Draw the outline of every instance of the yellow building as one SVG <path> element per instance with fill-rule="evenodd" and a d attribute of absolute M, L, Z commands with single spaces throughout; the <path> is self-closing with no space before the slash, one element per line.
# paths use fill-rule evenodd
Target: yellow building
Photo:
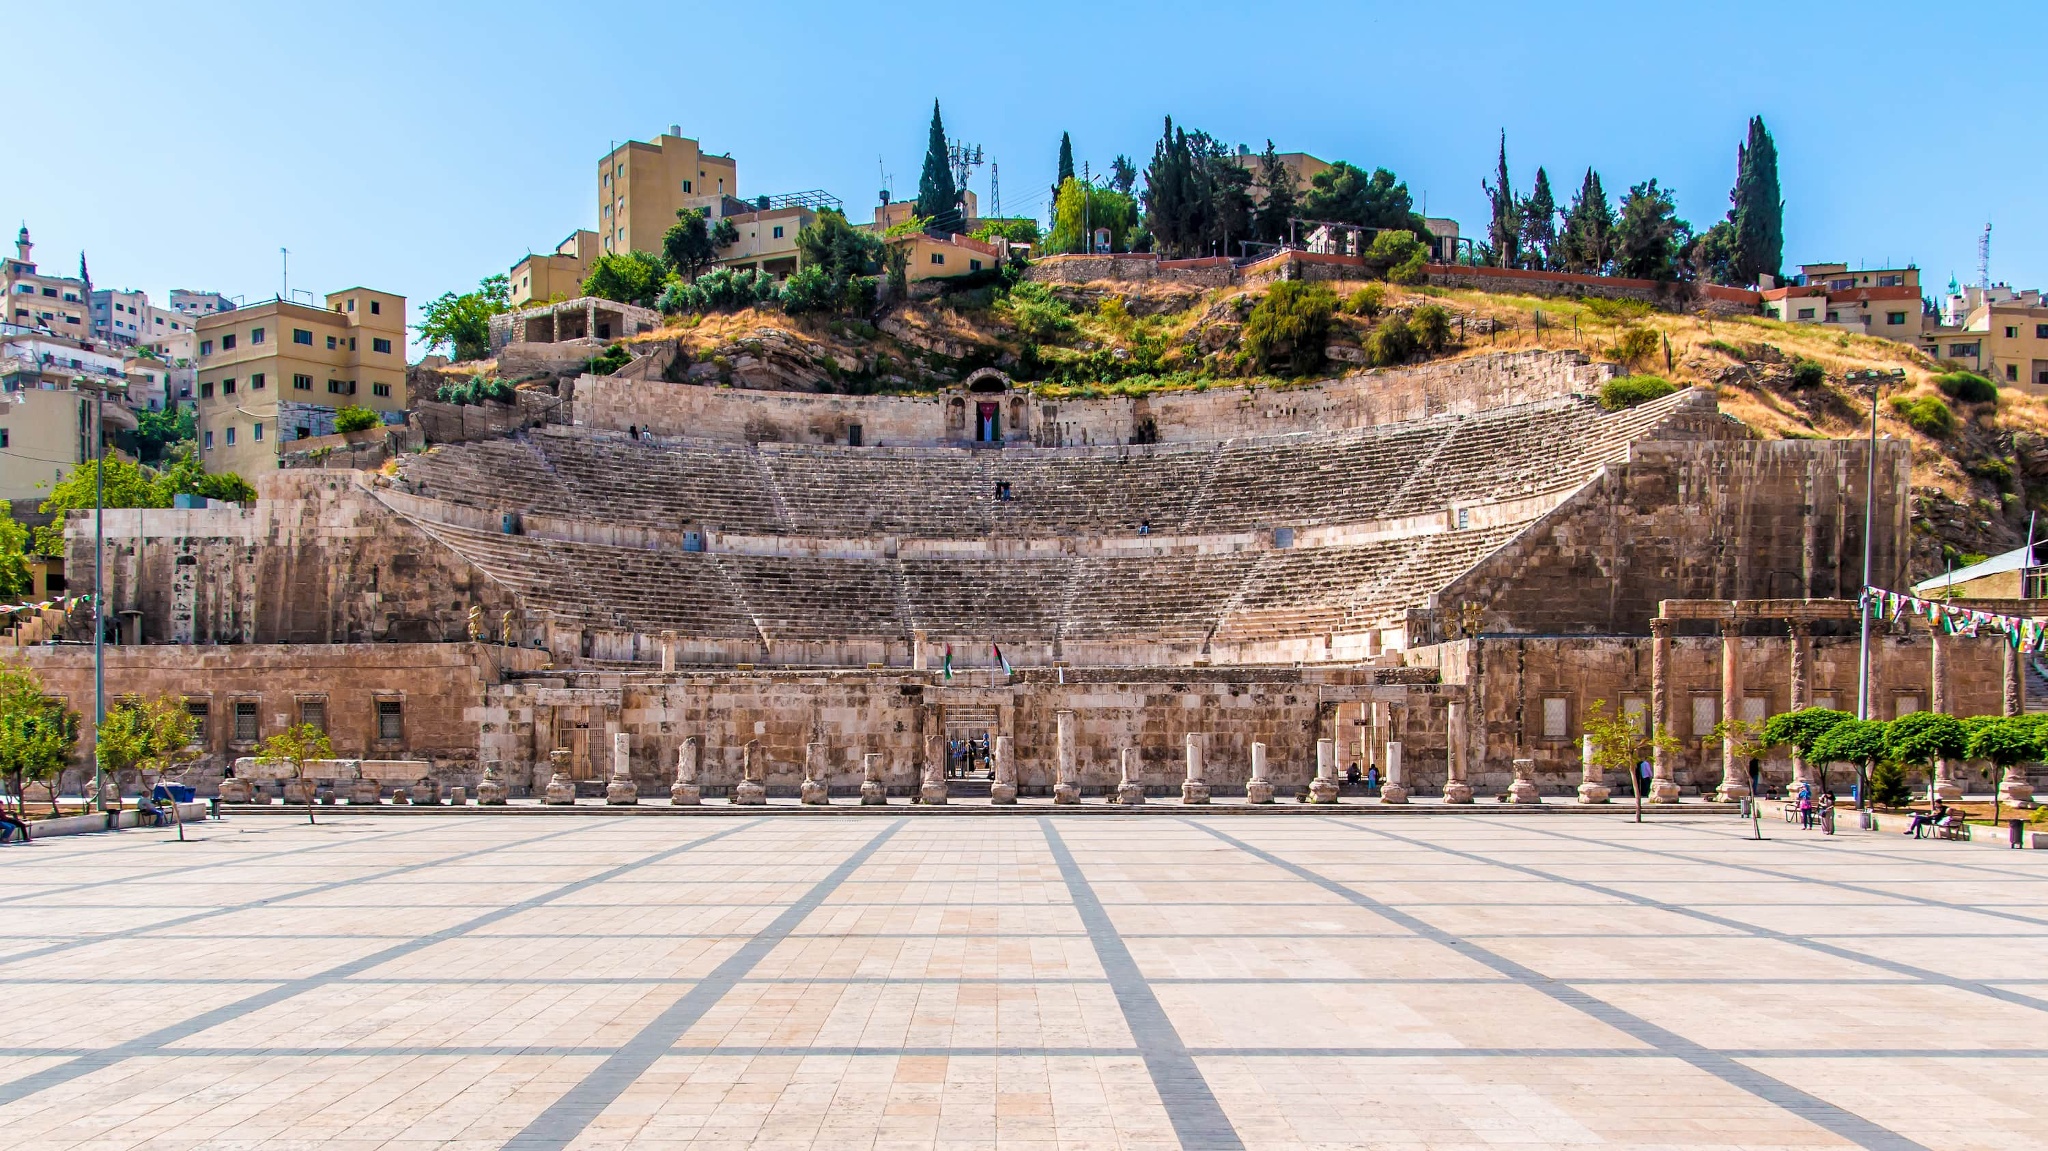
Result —
<path fill-rule="evenodd" d="M 515 307 L 568 299 L 581 295 L 581 285 L 588 276 L 599 252 L 599 236 L 595 231 L 579 229 L 561 242 L 550 254 L 529 254 L 510 269 L 510 304 Z"/>
<path fill-rule="evenodd" d="M 923 233 L 911 233 L 889 239 L 887 243 L 893 247 L 906 247 L 910 249 L 906 271 L 909 282 L 965 275 L 1000 267 L 1004 252 L 999 246 L 958 234 L 941 237 Z"/>
<path fill-rule="evenodd" d="M 875 232 L 882 232 L 915 218 L 916 200 L 878 202 L 871 230 Z M 960 231 L 970 231 L 978 218 L 978 198 L 972 190 L 963 192 L 966 220 L 961 223 Z"/>
<path fill-rule="evenodd" d="M 5 313 L 0 322 L 27 328 L 45 328 L 58 335 L 76 339 L 91 338 L 90 300 L 84 280 L 41 274 L 33 258 L 33 246 L 28 228 L 23 225 L 17 236 L 15 257 L 0 260 L 0 298 L 4 298 Z"/>
<path fill-rule="evenodd" d="M 356 287 L 327 295 L 325 309 L 278 299 L 203 317 L 198 324 L 197 410 L 202 462 L 210 473 L 234 472 L 247 476 L 273 468 L 282 442 L 334 432 L 334 413 L 351 404 L 377 411 L 389 422 L 399 422 L 407 406 L 405 297 Z"/>
<path fill-rule="evenodd" d="M 2037 290 L 2014 293 L 1976 293 L 1958 325 L 1932 328 L 1920 337 L 1923 352 L 1938 361 L 1951 361 L 1993 378 L 1999 385 L 2016 387 L 2035 395 L 2048 394 L 2048 303 Z"/>
<path fill-rule="evenodd" d="M 815 221 L 818 212 L 805 206 L 787 206 L 773 209 L 739 213 L 723 217 L 735 227 L 737 238 L 734 244 L 718 249 L 714 266 L 738 269 L 754 269 L 785 278 L 797 268 L 797 238 L 801 229 Z"/>
<path fill-rule="evenodd" d="M 0 326 L 0 499 L 38 499 L 77 464 L 93 457 L 92 417 L 97 387 L 110 389 L 103 410 L 103 428 L 109 455 L 125 455 L 138 422 L 121 397 L 126 382 L 121 357 L 96 343 L 23 330 L 17 326 Z"/>
<path fill-rule="evenodd" d="M 716 219 L 723 198 L 737 196 L 736 166 L 733 157 L 704 153 L 696 140 L 680 137 L 680 126 L 673 125 L 652 144 L 632 140 L 608 153 L 600 165 L 598 186 L 600 251 L 610 254 L 630 251 L 659 252 L 663 235 L 676 221 L 679 209 L 695 208 Z"/>

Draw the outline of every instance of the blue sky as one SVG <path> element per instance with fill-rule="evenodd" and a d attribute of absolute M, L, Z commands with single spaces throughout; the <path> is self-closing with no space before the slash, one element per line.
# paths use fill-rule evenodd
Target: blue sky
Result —
<path fill-rule="evenodd" d="M 2042 214 L 2048 73 L 2037 66 L 2039 3 L 1975 3 L 1950 19 L 1920 4 L 1869 2 L 1853 10 L 1754 3 L 1365 4 L 1035 3 L 1023 6 L 608 3 L 599 17 L 564 3 L 128 4 L 9 5 L 12 116 L 0 143 L 0 221 L 29 223 L 46 269 L 72 268 L 83 247 L 100 286 L 212 288 L 256 300 L 278 292 L 280 246 L 291 249 L 291 284 L 320 291 L 363 284 L 423 299 L 473 282 L 595 220 L 594 164 L 614 140 L 651 138 L 673 122 L 714 150 L 734 153 L 745 195 L 825 188 L 865 219 L 884 169 L 899 193 L 914 193 L 932 98 L 941 100 L 949 133 L 980 144 L 1001 170 L 1004 211 L 1042 210 L 1062 129 L 1099 172 L 1121 151 L 1144 165 L 1165 114 L 1223 139 L 1393 168 L 1434 213 L 1477 229 L 1501 129 L 1518 191 L 1545 165 L 1563 201 L 1591 164 L 1612 195 L 1651 175 L 1677 192 L 1681 214 L 1700 228 L 1722 216 L 1747 116 L 1763 114 L 1780 147 L 1789 261 L 1918 262 L 1932 286 L 1974 275 L 1978 232 L 1993 222 L 1992 278 L 2025 287 L 2048 284 L 2048 225 Z"/>

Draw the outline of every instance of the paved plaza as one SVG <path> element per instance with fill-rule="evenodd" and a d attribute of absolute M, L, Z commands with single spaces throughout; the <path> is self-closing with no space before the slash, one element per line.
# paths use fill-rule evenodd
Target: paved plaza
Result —
<path fill-rule="evenodd" d="M 193 827 L 189 844 L 150 830 L 0 848 L 0 1148 L 356 1148 L 1281 1148 L 1720 1147 L 2037 1148 L 2047 1144 L 2048 854 L 1851 833 L 1828 839 L 1767 823 L 1761 844 L 1733 817 L 1566 818 L 1555 815 L 1114 816 L 645 819 L 326 814 L 317 828 L 282 814 Z"/>

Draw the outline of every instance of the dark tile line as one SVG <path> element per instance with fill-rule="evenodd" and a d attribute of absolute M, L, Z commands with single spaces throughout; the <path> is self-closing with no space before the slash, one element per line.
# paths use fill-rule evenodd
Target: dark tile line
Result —
<path fill-rule="evenodd" d="M 1142 1049 L 1134 1046 L 928 1045 L 765 1045 L 722 1043 L 714 1045 L 677 1045 L 661 1050 L 657 1057 L 847 1057 L 870 1058 L 933 1057 L 1044 1057 L 1123 1058 L 1143 1056 Z M 1385 1047 L 1192 1047 L 1184 1049 L 1191 1058 L 1432 1059 L 1648 1059 L 1682 1061 L 1678 1055 L 1653 1047 L 1452 1047 L 1391 1046 Z M 376 1047 L 173 1047 L 150 1053 L 150 1059 L 581 1057 L 610 1058 L 622 1048 L 600 1045 L 484 1044 L 437 1046 L 400 1045 Z M 1746 1060 L 1889 1060 L 1908 1059 L 1955 1060 L 2048 1059 L 2048 1049 L 1948 1048 L 1707 1048 L 1718 1057 Z M 36 1058 L 78 1056 L 81 1049 L 53 1047 L 0 1047 L 0 1058 Z"/>
<path fill-rule="evenodd" d="M 759 819 L 746 821 L 631 862 L 613 867 L 445 929 L 359 957 L 314 974 L 282 983 L 118 1044 L 27 1075 L 0 1085 L 0 1107 L 133 1058 L 155 1055 L 171 1045 L 238 1018 L 310 992 L 470 932 L 507 915 L 544 905 L 556 898 L 597 885 L 614 875 L 623 874 L 759 825 Z M 502 850 L 520 846 L 522 841 L 485 850 Z M 574 829 L 546 836 L 574 833 Z"/>
<path fill-rule="evenodd" d="M 2039 1011 L 2048 1011 L 2048 1000 L 1977 981 L 1968 980 L 1822 941 L 1820 936 L 1788 932 L 1719 915 L 1600 884 L 1553 874 L 1532 866 L 1496 860 L 1457 848 L 1425 844 L 1435 851 L 1490 863 L 1495 867 L 1561 883 L 1636 905 L 1727 928 L 1753 938 L 1778 942 L 1911 978 L 1926 984 L 1944 986 Z M 1422 842 L 1382 829 L 1361 827 L 1352 823 L 1330 820 L 1334 824 L 1367 833 L 1411 843 Z M 1982 937 L 1960 933 L 1942 932 L 1941 939 L 1957 939 Z M 1833 936 L 1848 939 L 1871 938 L 1875 935 Z M 2012 938 L 2009 931 L 1991 937 Z M 1905 936 L 1909 938 L 1925 938 L 1924 933 Z"/>
<path fill-rule="evenodd" d="M 1504 986 L 1512 981 L 1500 976 L 1149 976 L 1151 985 L 1232 986 Z M 743 984 L 822 986 L 899 985 L 912 986 L 1026 986 L 1107 985 L 1107 977 L 1041 976 L 851 976 L 745 977 Z M 662 986 L 697 983 L 702 977 L 389 977 L 369 976 L 341 980 L 341 985 L 354 987 L 415 986 L 456 988 L 538 986 Z M 1559 977 L 1557 981 L 1575 986 L 1836 987 L 1918 986 L 1920 981 L 1900 976 L 1874 976 L 1860 979 L 1832 978 L 1756 977 L 1739 975 L 1722 978 L 1676 977 Z M 286 982 L 289 976 L 230 978 L 182 977 L 51 977 L 11 981 L 13 986 L 146 986 L 150 987 L 243 986 Z M 2047 979 L 2015 979 L 1994 981 L 2006 984 L 2041 984 Z"/>
<path fill-rule="evenodd" d="M 1736 1061 L 1573 986 L 1549 978 L 1535 970 L 1315 872 L 1201 822 L 1189 821 L 1191 825 L 1273 866 L 1279 867 L 1371 910 L 1419 936 L 1465 956 L 1731 1086 L 1781 1108 L 1869 1151 L 1927 1151 L 1924 1146 L 1868 1119 Z M 1355 826 L 1331 820 L 1339 826 Z"/>
<path fill-rule="evenodd" d="M 569 1145 L 615 1100 L 638 1079 L 810 914 L 909 821 L 898 819 L 888 824 L 733 954 L 552 1103 L 505 1144 L 506 1151 L 560 1151 Z"/>
<path fill-rule="evenodd" d="M 1074 907 L 1084 925 L 1162 1105 L 1183 1148 L 1241 1151 L 1243 1142 L 1170 1019 L 1051 819 L 1043 816 L 1038 819 L 1048 847 L 1073 899 Z"/>

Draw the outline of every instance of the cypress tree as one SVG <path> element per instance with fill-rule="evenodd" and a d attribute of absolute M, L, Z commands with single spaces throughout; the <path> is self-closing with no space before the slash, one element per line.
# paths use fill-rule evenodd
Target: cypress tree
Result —
<path fill-rule="evenodd" d="M 1521 207 L 1512 192 L 1505 153 L 1505 137 L 1503 129 L 1494 184 L 1481 181 L 1492 207 L 1492 217 L 1489 228 L 1489 241 L 1495 267 L 1517 267 L 1520 262 Z"/>
<path fill-rule="evenodd" d="M 959 198 L 949 163 L 947 144 L 938 102 L 935 98 L 929 134 L 928 147 L 919 183 L 919 191 L 915 211 L 917 216 L 930 218 L 936 227 L 957 229 L 960 222 L 957 204 Z"/>
<path fill-rule="evenodd" d="M 1060 143 L 1055 181 L 1051 189 L 1055 202 L 1062 186 L 1076 175 L 1071 143 L 1069 133 L 1063 131 Z"/>
<path fill-rule="evenodd" d="M 1735 252 L 1731 267 L 1732 278 L 1743 284 L 1754 283 L 1761 274 L 1778 274 L 1782 265 L 1783 231 L 1783 203 L 1781 198 L 1775 144 L 1759 115 L 1749 121 L 1747 141 L 1738 151 L 1738 176 L 1730 197 L 1733 207 L 1731 218 L 1735 228 Z"/>
<path fill-rule="evenodd" d="M 1278 158 L 1273 142 L 1269 139 L 1260 160 L 1258 184 L 1264 195 L 1255 217 L 1254 231 L 1257 239 L 1268 242 L 1279 242 L 1289 234 L 1289 218 L 1296 213 L 1296 197 L 1292 178 Z"/>
<path fill-rule="evenodd" d="M 1533 270 L 1551 270 L 1557 267 L 1556 205 L 1546 170 L 1539 166 L 1532 192 L 1523 205 L 1523 217 L 1521 223 L 1521 239 L 1525 266 Z"/>
<path fill-rule="evenodd" d="M 1590 274 L 1601 274 L 1611 258 L 1613 215 L 1597 172 L 1589 168 L 1582 182 L 1582 187 L 1566 215 L 1564 233 L 1560 241 L 1562 270 Z"/>

